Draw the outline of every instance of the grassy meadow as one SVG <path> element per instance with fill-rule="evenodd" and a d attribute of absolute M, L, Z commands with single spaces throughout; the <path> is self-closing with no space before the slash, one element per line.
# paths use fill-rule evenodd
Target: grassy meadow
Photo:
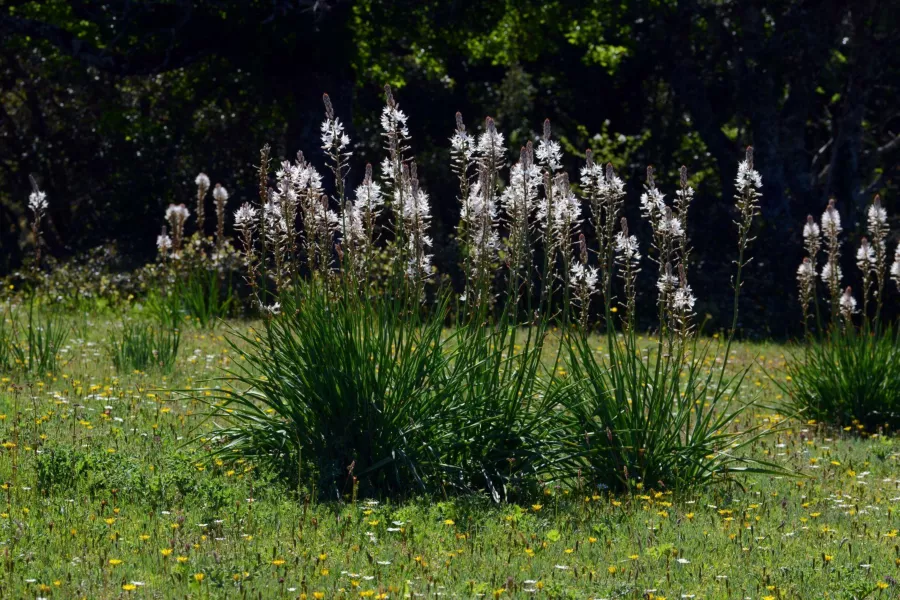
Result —
<path fill-rule="evenodd" d="M 306 155 L 279 163 L 265 145 L 259 156 L 259 200 L 231 208 L 227 190 L 200 172 L 194 205 L 168 205 L 154 261 L 128 273 L 106 268 L 102 252 L 64 265 L 42 263 L 42 225 L 50 202 L 33 179 L 29 267 L 4 279 L 0 342 L 0 561 L 0 598 L 210 598 L 389 599 L 506 597 L 759 600 L 898 597 L 900 572 L 896 428 L 900 423 L 900 331 L 881 315 L 893 282 L 900 286 L 900 249 L 890 266 L 888 215 L 877 196 L 867 210 L 867 234 L 856 253 L 863 286 L 855 294 L 841 271 L 842 222 L 834 201 L 803 227 L 805 257 L 797 272 L 805 338 L 789 346 L 741 343 L 743 270 L 756 267 L 752 254 L 763 184 L 749 147 L 736 169 L 734 211 L 733 309 L 707 338 L 688 276 L 695 270 L 687 220 L 694 192 L 687 166 L 674 178 L 648 167 L 640 201 L 641 225 L 629 230 L 625 181 L 588 151 L 577 183 L 561 170 L 562 150 L 547 119 L 540 140 L 527 142 L 509 167 L 504 136 L 490 117 L 475 137 L 457 112 L 450 164 L 460 183 L 459 264 L 464 281 L 453 282 L 434 267 L 430 198 L 420 185 L 405 115 L 387 85 L 380 121 L 386 154 L 377 174 L 369 163 L 357 188 L 348 187 L 352 146 L 326 93 L 321 147 L 335 194 Z M 210 237 L 205 219 L 209 192 L 215 202 L 216 234 Z M 644 324 L 638 300 L 658 312 L 653 325 Z M 224 233 L 232 215 L 237 241 Z"/>
<path fill-rule="evenodd" d="M 202 399 L 236 358 L 225 337 L 254 329 L 254 323 L 230 321 L 213 330 L 185 328 L 179 357 L 170 373 L 140 372 L 116 374 L 108 347 L 113 318 L 72 318 L 73 335 L 61 351 L 58 369 L 32 377 L 3 376 L 0 397 L 3 567 L 0 576 L 2 598 L 377 598 L 466 597 L 709 598 L 896 598 L 900 564 L 896 505 L 900 498 L 895 439 L 853 427 L 835 429 L 780 417 L 775 411 L 754 407 L 736 427 L 780 421 L 780 429 L 746 450 L 782 466 L 794 476 L 740 475 L 730 484 L 676 493 L 641 485 L 629 495 L 550 482 L 528 502 L 495 504 L 481 497 L 412 499 L 393 503 L 354 499 L 350 485 L 343 502 L 322 502 L 305 490 L 293 489 L 248 460 L 227 464 L 209 454 L 208 436 L 214 424 Z M 733 348 L 736 366 L 751 366 L 741 400 L 777 405 L 788 347 L 740 344 Z"/>

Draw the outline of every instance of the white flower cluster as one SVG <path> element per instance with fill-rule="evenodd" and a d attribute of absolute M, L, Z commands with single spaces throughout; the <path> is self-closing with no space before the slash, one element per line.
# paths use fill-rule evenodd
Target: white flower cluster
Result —
<path fill-rule="evenodd" d="M 589 295 L 595 293 L 597 285 L 599 273 L 598 268 L 585 265 L 577 261 L 573 261 L 570 270 L 570 284 L 577 290 L 582 290 Z"/>
<path fill-rule="evenodd" d="M 211 185 L 209 177 L 204 173 L 202 172 L 197 175 L 195 179 L 195 183 L 199 190 L 203 190 L 203 194 Z"/>
<path fill-rule="evenodd" d="M 845 321 L 850 322 L 851 316 L 857 312 L 857 301 L 852 295 L 852 291 L 850 287 L 847 287 L 842 295 L 840 299 L 840 308 Z"/>
<path fill-rule="evenodd" d="M 250 204 L 245 202 L 239 209 L 235 211 L 234 216 L 235 222 L 235 226 L 242 231 L 250 228 L 254 228 L 258 217 L 258 210 Z"/>
<path fill-rule="evenodd" d="M 833 265 L 829 262 L 824 265 L 821 272 L 821 278 L 823 282 L 828 283 L 834 279 L 839 282 L 840 282 L 843 276 L 842 270 L 839 265 Z"/>
<path fill-rule="evenodd" d="M 364 259 L 370 250 L 370 246 L 374 241 L 374 225 L 382 210 L 384 202 L 380 185 L 372 179 L 372 167 L 369 163 L 366 167 L 366 173 L 363 183 L 358 186 L 355 191 L 355 200 L 346 204 L 344 218 L 348 231 L 342 231 L 343 237 L 348 240 L 352 248 L 356 249 Z"/>
<path fill-rule="evenodd" d="M 673 303 L 675 310 L 681 313 L 691 313 L 695 304 L 696 299 L 693 295 L 689 285 L 683 285 L 674 293 Z"/>
<path fill-rule="evenodd" d="M 488 182 L 480 180 L 473 185 L 467 202 L 461 206 L 461 218 L 466 224 L 467 243 L 473 260 L 476 265 L 486 265 L 495 258 L 499 245 L 499 234 L 497 230 L 497 205 L 494 195 L 490 193 Z"/>
<path fill-rule="evenodd" d="M 890 271 L 891 276 L 894 280 L 899 290 L 900 290 L 900 245 L 898 245 L 895 254 L 894 261 L 891 266 Z"/>
<path fill-rule="evenodd" d="M 170 236 L 166 232 L 165 228 L 163 228 L 163 232 L 157 237 L 156 241 L 156 245 L 159 252 L 164 255 L 172 248 L 172 240 Z"/>
<path fill-rule="evenodd" d="M 402 138 L 409 138 L 409 131 L 407 125 L 408 118 L 403 111 L 395 106 L 385 106 L 382 111 L 380 122 L 383 131 L 385 135 L 389 135 L 394 132 L 398 132 Z"/>
<path fill-rule="evenodd" d="M 628 236 L 623 232 L 619 232 L 616 236 L 616 252 L 617 258 L 621 264 L 630 263 L 635 266 L 639 263 L 641 256 L 639 250 L 639 245 L 636 236 L 632 235 Z"/>
<path fill-rule="evenodd" d="M 803 232 L 803 237 L 806 239 L 813 238 L 818 239 L 820 235 L 820 229 L 818 225 L 810 217 L 804 225 Z"/>
<path fill-rule="evenodd" d="M 536 158 L 538 163 L 546 168 L 552 173 L 562 168 L 562 154 L 560 144 L 554 140 L 542 140 L 539 143 L 535 153 Z"/>
<path fill-rule="evenodd" d="M 825 232 L 826 236 L 832 235 L 836 235 L 842 232 L 841 218 L 833 203 L 830 203 L 821 217 L 822 228 Z"/>
<path fill-rule="evenodd" d="M 492 118 L 488 117 L 485 123 L 485 131 L 479 136 L 477 144 L 477 155 L 480 164 L 485 167 L 497 168 L 503 165 L 505 158 L 506 149 L 503 134 L 496 130 L 496 126 Z"/>
<path fill-rule="evenodd" d="M 871 270 L 875 263 L 875 252 L 872 246 L 868 242 L 866 238 L 863 238 L 860 246 L 856 253 L 857 264 L 860 269 L 865 272 Z"/>
<path fill-rule="evenodd" d="M 539 201 L 537 211 L 537 220 L 543 229 L 546 242 L 550 247 L 563 251 L 567 249 L 572 234 L 577 228 L 581 220 L 581 203 L 572 191 L 566 174 L 563 173 L 554 178 L 551 186 L 550 193 Z"/>
<path fill-rule="evenodd" d="M 28 205 L 35 215 L 42 215 L 48 206 L 47 198 L 45 193 L 39 190 L 34 190 L 29 196 Z"/>
<path fill-rule="evenodd" d="M 762 186 L 762 180 L 759 172 L 754 169 L 751 160 L 746 159 L 739 163 L 735 184 L 739 192 L 750 189 L 759 190 Z"/>
<path fill-rule="evenodd" d="M 190 217 L 190 210 L 183 204 L 178 205 L 170 204 L 165 211 L 165 216 L 168 221 L 172 222 L 179 221 L 184 222 Z"/>
<path fill-rule="evenodd" d="M 213 191 L 213 197 L 216 202 L 222 204 L 226 202 L 229 197 L 229 194 L 226 188 L 217 183 Z"/>
<path fill-rule="evenodd" d="M 327 150 L 335 148 L 340 152 L 344 150 L 349 144 L 350 140 L 349 136 L 344 133 L 344 127 L 339 118 L 325 119 L 321 125 L 321 134 L 322 148 Z"/>

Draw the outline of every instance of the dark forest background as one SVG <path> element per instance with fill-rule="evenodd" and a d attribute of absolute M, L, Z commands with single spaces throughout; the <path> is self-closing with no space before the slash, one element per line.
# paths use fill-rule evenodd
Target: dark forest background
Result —
<path fill-rule="evenodd" d="M 378 163 L 381 156 L 378 120 L 385 82 L 391 84 L 402 109 L 409 115 L 420 180 L 434 200 L 436 264 L 442 272 L 455 275 L 456 184 L 449 168 L 449 143 L 457 109 L 473 130 L 492 115 L 514 151 L 538 134 L 547 116 L 566 153 L 566 167 L 574 176 L 590 147 L 599 159 L 611 161 L 628 185 L 628 221 L 637 224 L 637 202 L 646 165 L 654 165 L 661 189 L 673 193 L 681 164 L 687 165 L 697 191 L 689 229 L 697 258 L 689 276 L 700 300 L 697 312 L 717 317 L 730 306 L 729 278 L 734 254 L 733 179 L 745 146 L 752 143 L 764 183 L 761 219 L 745 290 L 744 329 L 756 335 L 788 336 L 800 326 L 794 273 L 802 255 L 800 232 L 807 213 L 820 216 L 829 197 L 835 197 L 853 248 L 859 241 L 866 206 L 878 192 L 892 216 L 900 212 L 897 175 L 900 149 L 900 1 L 618 0 L 437 0 L 378 2 L 373 0 L 35 1 L 0 0 L 0 274 L 20 266 L 27 239 L 25 203 L 33 173 L 50 199 L 47 251 L 62 259 L 111 241 L 133 266 L 152 257 L 166 204 L 192 201 L 195 175 L 202 170 L 232 191 L 231 208 L 256 197 L 254 172 L 261 145 L 272 143 L 275 157 L 289 157 L 302 150 L 323 168 L 318 131 L 323 113 L 321 94 L 328 91 L 354 142 L 350 186 L 360 183 L 365 162 Z M 844 251 L 846 275 L 857 277 L 850 245 Z"/>

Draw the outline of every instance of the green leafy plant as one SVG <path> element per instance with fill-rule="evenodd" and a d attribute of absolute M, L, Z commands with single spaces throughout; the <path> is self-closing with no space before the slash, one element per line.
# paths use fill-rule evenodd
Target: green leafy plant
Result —
<path fill-rule="evenodd" d="M 842 225 L 835 201 L 831 200 L 821 218 L 821 226 L 809 215 L 803 231 L 806 254 L 798 271 L 799 292 L 806 334 L 803 345 L 795 349 L 787 368 L 790 383 L 777 381 L 787 397 L 786 407 L 796 414 L 838 425 L 859 424 L 869 429 L 884 425 L 895 427 L 900 423 L 900 329 L 884 320 L 882 309 L 889 276 L 887 242 L 889 231 L 887 213 L 877 195 L 867 211 L 867 237 L 862 237 L 856 253 L 862 292 L 858 303 L 851 287 L 844 287 L 843 273 L 840 267 Z M 831 322 L 823 328 L 816 280 L 823 279 L 828 294 Z M 890 274 L 900 285 L 900 249 L 890 269 Z M 821 273 L 817 270 L 823 237 L 826 257 Z M 817 328 L 811 331 L 808 324 L 814 314 Z"/>
<path fill-rule="evenodd" d="M 249 335 L 235 334 L 234 350 L 241 356 L 231 374 L 230 386 L 243 388 L 215 398 L 213 404 L 219 455 L 233 459 L 251 457 L 272 464 L 294 481 L 312 481 L 322 495 L 335 499 L 357 491 L 361 494 L 403 496 L 438 488 L 442 453 L 455 434 L 450 427 L 452 413 L 458 409 L 461 380 L 448 382 L 448 339 L 442 334 L 447 305 L 441 304 L 420 319 L 418 303 L 386 298 L 364 301 L 354 297 L 333 295 L 317 282 L 298 285 L 294 294 L 281 293 L 281 314 L 267 318 L 260 330 Z"/>
<path fill-rule="evenodd" d="M 226 277 L 216 270 L 198 268 L 190 271 L 184 279 L 177 279 L 177 284 L 174 293 L 184 312 L 192 322 L 204 328 L 212 327 L 221 319 L 228 316 L 235 302 L 234 292 L 231 283 L 230 275 Z"/>
<path fill-rule="evenodd" d="M 546 393 L 551 372 L 544 363 L 543 349 L 546 332 L 544 327 L 521 331 L 505 322 L 497 326 L 469 325 L 461 327 L 456 334 L 456 348 L 453 356 L 452 377 L 463 382 L 458 384 L 460 409 L 454 413 L 450 429 L 457 433 L 447 451 L 444 468 L 447 485 L 459 492 L 487 491 L 496 502 L 531 493 L 543 477 L 551 475 L 558 459 L 562 423 L 555 409 L 553 396 Z"/>
<path fill-rule="evenodd" d="M 757 427 L 739 428 L 739 419 L 752 403 L 742 403 L 737 399 L 748 368 L 730 374 L 727 370 L 737 323 L 741 277 L 753 219 L 757 211 L 759 176 L 753 169 L 752 149 L 748 149 L 746 160 L 739 165 L 736 204 L 738 211 L 739 248 L 734 286 L 734 316 L 720 365 L 711 370 L 710 343 L 700 344 L 692 322 L 694 299 L 685 276 L 690 252 L 686 237 L 687 211 L 693 193 L 688 184 L 686 170 L 682 167 L 681 188 L 672 207 L 664 203 L 650 169 L 641 209 L 653 228 L 655 259 L 659 267 L 658 291 L 659 330 L 655 343 L 641 346 L 633 322 L 636 274 L 640 258 L 636 237 L 629 235 L 625 221 L 615 241 L 612 236 L 620 187 L 611 171 L 604 173 L 590 192 L 597 195 L 594 207 L 595 227 L 600 233 L 600 265 L 604 269 L 603 284 L 607 330 L 604 360 L 583 329 L 567 337 L 568 367 L 574 384 L 560 395 L 572 435 L 571 442 L 581 449 L 573 464 L 591 484 L 621 490 L 636 487 L 686 489 L 724 479 L 737 472 L 771 473 L 780 470 L 765 462 L 746 459 L 742 451 L 768 431 Z M 612 273 L 616 264 L 625 288 L 621 336 L 616 332 L 612 299 Z"/>
<path fill-rule="evenodd" d="M 23 323 L 13 317 L 11 353 L 15 366 L 32 375 L 56 370 L 59 353 L 68 338 L 70 330 L 61 316 L 52 312 L 38 312 L 39 308 L 35 306 L 36 300 L 31 297 Z"/>
<path fill-rule="evenodd" d="M 176 328 L 152 325 L 148 323 L 126 323 L 118 330 L 114 332 L 108 346 L 108 352 L 117 371 L 126 372 L 135 370 L 144 371 L 153 369 L 169 373 L 174 366 L 180 343 L 180 331 Z"/>
<path fill-rule="evenodd" d="M 871 430 L 883 425 L 895 428 L 900 425 L 900 330 L 888 326 L 881 332 L 833 328 L 829 332 L 797 349 L 786 367 L 790 383 L 782 385 L 792 413 L 805 417 L 843 426 L 858 423 Z"/>

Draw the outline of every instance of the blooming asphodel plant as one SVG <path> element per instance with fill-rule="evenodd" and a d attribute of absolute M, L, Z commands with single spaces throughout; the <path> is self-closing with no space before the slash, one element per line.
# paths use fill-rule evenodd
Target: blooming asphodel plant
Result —
<path fill-rule="evenodd" d="M 815 313 L 819 332 L 823 329 L 820 317 L 817 289 L 817 277 L 820 277 L 828 294 L 832 327 L 841 324 L 846 331 L 854 326 L 854 315 L 860 315 L 861 326 L 867 331 L 879 332 L 887 280 L 892 276 L 900 285 L 900 244 L 893 264 L 889 268 L 887 240 L 889 235 L 888 214 L 882 204 L 880 196 L 876 195 L 866 212 L 866 236 L 862 237 L 855 254 L 856 264 L 860 274 L 860 301 L 855 298 L 852 287 L 842 285 L 844 276 L 840 265 L 841 247 L 840 235 L 843 230 L 835 199 L 830 200 L 821 219 L 821 226 L 817 225 L 812 216 L 808 216 L 803 231 L 805 255 L 798 271 L 799 296 L 804 327 L 808 335 L 810 317 Z M 817 273 L 818 255 L 822 246 L 821 237 L 824 233 L 826 258 L 821 272 Z M 874 302 L 874 311 L 869 309 Z"/>
<path fill-rule="evenodd" d="M 889 232 L 888 214 L 878 195 L 866 209 L 866 235 L 861 238 L 855 253 L 859 287 L 846 286 L 840 264 L 842 227 L 836 201 L 830 200 L 818 226 L 810 215 L 803 229 L 805 254 L 798 271 L 799 292 L 806 342 L 787 365 L 791 385 L 782 385 L 788 398 L 787 408 L 807 419 L 812 418 L 840 425 L 855 423 L 867 428 L 887 426 L 894 428 L 900 423 L 900 332 L 895 325 L 884 321 L 882 310 L 890 276 L 900 285 L 900 246 L 896 249 L 894 263 L 889 266 L 888 236 Z M 830 324 L 823 324 L 819 307 L 818 278 L 823 282 L 830 310 Z M 821 271 L 816 270 L 824 234 L 826 256 Z M 815 335 L 809 324 L 815 315 Z"/>
<path fill-rule="evenodd" d="M 735 203 L 738 239 L 733 320 L 725 343 L 724 355 L 716 369 L 707 369 L 709 344 L 700 345 L 693 319 L 696 300 L 688 282 L 690 248 L 687 217 L 693 193 L 686 168 L 681 168 L 674 202 L 668 203 L 657 184 L 657 173 L 650 167 L 639 205 L 653 233 L 650 256 L 657 268 L 658 327 L 656 344 L 641 344 L 635 331 L 636 279 L 642 261 L 638 239 L 629 232 L 628 223 L 620 214 L 625 189 L 609 165 L 604 172 L 593 165 L 590 153 L 582 178 L 591 184 L 583 186 L 594 215 L 592 221 L 599 247 L 597 254 L 604 276 L 607 360 L 601 359 L 586 331 L 572 338 L 567 363 L 572 383 L 558 393 L 565 408 L 566 429 L 573 432 L 572 442 L 580 445 L 580 452 L 566 459 L 585 478 L 599 485 L 621 489 L 678 487 L 724 478 L 736 472 L 774 472 L 779 470 L 771 464 L 741 458 L 739 451 L 766 433 L 765 428 L 738 429 L 738 417 L 753 404 L 735 401 L 747 369 L 728 374 L 728 360 L 736 329 L 742 270 L 749 261 L 746 255 L 759 202 L 761 177 L 754 168 L 752 149 L 748 147 L 745 158 L 738 166 Z M 614 273 L 621 282 L 624 298 L 618 299 L 612 283 Z M 620 335 L 615 314 L 622 308 Z M 598 172 L 596 181 L 588 178 Z"/>
<path fill-rule="evenodd" d="M 265 336 L 248 337 L 247 363 L 266 373 L 267 383 L 258 385 L 249 371 L 238 378 L 252 387 L 238 402 L 243 426 L 228 431 L 249 448 L 257 438 L 294 462 L 304 451 L 347 456 L 366 445 L 351 436 L 338 448 L 313 449 L 339 425 L 371 440 L 406 440 L 388 456 L 366 457 L 368 481 L 385 481 L 372 473 L 390 464 L 425 489 L 440 479 L 440 490 L 487 490 L 497 501 L 554 476 L 626 489 L 641 481 L 653 487 L 686 485 L 744 469 L 766 470 L 763 464 L 744 461 L 734 453 L 761 433 L 733 429 L 742 408 L 730 410 L 742 378 L 725 376 L 728 350 L 717 375 L 704 369 L 694 318 L 696 299 L 690 285 L 688 215 L 694 192 L 684 167 L 671 202 L 657 185 L 658 174 L 650 167 L 640 207 L 653 235 L 648 255 L 657 267 L 658 342 L 649 348 L 639 344 L 635 324 L 638 276 L 644 256 L 623 215 L 627 192 L 611 161 L 598 160 L 589 149 L 576 186 L 565 169 L 561 147 L 546 119 L 539 136 L 519 148 L 517 160 L 510 161 L 500 124 L 488 116 L 478 131 L 469 130 L 458 112 L 450 140 L 453 171 L 458 181 L 460 217 L 457 233 L 465 282 L 457 304 L 458 325 L 450 335 L 441 335 L 449 293 L 437 286 L 435 305 L 424 305 L 426 284 L 433 281 L 429 198 L 420 185 L 406 115 L 388 87 L 380 121 L 385 153 L 379 170 L 367 164 L 352 194 L 349 189 L 351 141 L 326 94 L 321 148 L 334 179 L 330 195 L 311 157 L 282 162 L 269 189 L 269 150 L 264 147 L 260 163 L 259 205 L 244 204 L 234 214 L 252 287 L 264 315 Z M 739 247 L 735 285 L 735 313 L 727 344 L 735 335 L 740 284 L 761 184 L 749 150 L 738 168 L 736 205 Z M 599 358 L 589 338 L 593 299 L 602 298 L 608 360 Z M 425 419 L 381 438 L 379 432 L 353 428 L 357 412 L 369 414 L 381 428 L 406 418 Z M 385 248 L 392 278 L 383 294 L 372 283 L 377 248 Z M 424 355 L 429 355 L 426 380 L 400 367 Z M 266 366 L 273 354 L 298 363 L 277 368 Z M 259 402 L 274 408 L 275 418 L 255 410 Z M 554 353 L 544 352 L 547 339 L 559 339 Z M 349 422 L 331 419 L 335 403 Z M 418 334 L 430 331 L 427 345 Z"/>

